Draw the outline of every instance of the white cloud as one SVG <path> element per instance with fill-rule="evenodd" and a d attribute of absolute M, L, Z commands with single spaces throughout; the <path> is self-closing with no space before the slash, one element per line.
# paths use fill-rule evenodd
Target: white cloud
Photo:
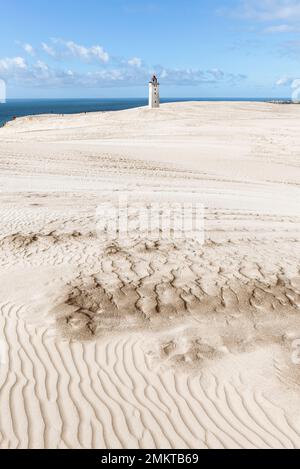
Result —
<path fill-rule="evenodd" d="M 26 53 L 30 55 L 34 55 L 34 49 L 32 45 L 28 43 L 24 43 L 23 45 L 22 43 L 22 47 Z"/>
<path fill-rule="evenodd" d="M 43 51 L 52 57 L 59 59 L 64 59 L 67 57 L 72 57 L 86 62 L 90 62 L 94 61 L 98 62 L 107 63 L 109 60 L 109 54 L 105 51 L 103 47 L 99 45 L 88 47 L 78 44 L 73 41 L 65 41 L 61 39 L 51 39 L 51 45 L 43 42 L 42 47 Z"/>
<path fill-rule="evenodd" d="M 8 58 L 0 59 L 0 71 L 5 72 L 9 71 L 13 69 L 26 69 L 27 67 L 25 59 L 21 57 L 15 57 L 13 58 Z"/>
<path fill-rule="evenodd" d="M 103 62 L 108 62 L 109 60 L 109 54 L 100 46 L 94 46 L 90 48 L 90 55 L 97 58 Z"/>
<path fill-rule="evenodd" d="M 128 64 L 132 66 L 135 66 L 139 68 L 142 66 L 142 61 L 141 59 L 137 57 L 134 57 L 129 60 L 128 59 Z"/>
<path fill-rule="evenodd" d="M 42 61 L 38 60 L 36 64 L 36 67 L 44 71 L 49 70 L 49 68 L 47 64 Z"/>
<path fill-rule="evenodd" d="M 96 45 L 89 48 L 75 43 L 75 42 L 71 41 L 63 42 L 65 41 L 60 41 L 66 48 L 70 53 L 73 56 L 83 60 L 88 61 L 95 59 L 105 63 L 109 61 L 109 54 L 104 50 L 102 46 Z"/>

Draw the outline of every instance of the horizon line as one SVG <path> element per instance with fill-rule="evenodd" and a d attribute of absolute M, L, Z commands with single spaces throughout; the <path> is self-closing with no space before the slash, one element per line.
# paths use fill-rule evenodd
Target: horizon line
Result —
<path fill-rule="evenodd" d="M 84 100 L 82 99 L 89 100 L 101 100 L 105 99 L 110 100 L 143 100 L 147 101 L 149 99 L 146 97 L 86 97 L 34 97 L 28 98 L 26 97 L 14 97 L 10 98 L 7 98 L 6 101 L 19 100 Z M 160 100 L 170 99 L 179 100 L 199 100 L 197 99 L 206 100 L 217 100 L 226 99 L 224 100 L 232 99 L 236 100 L 243 99 L 278 99 L 293 100 L 289 95 L 289 97 L 285 96 L 274 96 L 276 97 L 268 96 L 257 96 L 253 97 L 245 96 L 232 97 L 228 96 L 208 97 L 188 97 L 190 96 L 182 97 L 176 97 L 164 97 Z"/>

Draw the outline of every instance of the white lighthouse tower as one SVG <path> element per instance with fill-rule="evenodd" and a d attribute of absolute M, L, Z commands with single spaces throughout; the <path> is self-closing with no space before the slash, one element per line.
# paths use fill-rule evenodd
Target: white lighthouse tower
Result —
<path fill-rule="evenodd" d="M 149 108 L 153 109 L 154 108 L 159 108 L 160 106 L 159 86 L 158 80 L 155 74 L 153 76 L 149 83 Z"/>

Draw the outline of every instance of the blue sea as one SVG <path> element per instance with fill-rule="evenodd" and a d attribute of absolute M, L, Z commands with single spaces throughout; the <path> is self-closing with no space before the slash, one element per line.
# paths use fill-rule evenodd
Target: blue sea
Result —
<path fill-rule="evenodd" d="M 115 111 L 144 106 L 148 103 L 147 99 L 133 98 L 128 99 L 29 99 L 10 99 L 4 104 L 0 104 L 0 127 L 9 121 L 16 117 L 21 117 L 29 115 L 50 114 L 67 114 L 102 111 Z M 265 102 L 274 101 L 274 99 L 260 98 L 253 99 L 245 98 L 230 99 L 218 98 L 214 98 L 210 99 L 206 98 L 185 98 L 183 99 L 169 98 L 167 99 L 161 99 L 161 103 L 175 102 L 198 101 L 242 101 Z"/>

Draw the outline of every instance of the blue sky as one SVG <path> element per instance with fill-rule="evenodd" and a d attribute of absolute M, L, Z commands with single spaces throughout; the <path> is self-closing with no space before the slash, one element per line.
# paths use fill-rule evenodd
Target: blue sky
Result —
<path fill-rule="evenodd" d="M 48 2 L 40 0 L 0 0 L 0 77 L 7 82 L 8 97 L 141 97 L 147 94 L 147 83 L 152 72 L 156 72 L 160 77 L 162 95 L 168 97 L 289 97 L 299 83 L 300 73 L 300 0 L 81 0 L 53 0 Z"/>

